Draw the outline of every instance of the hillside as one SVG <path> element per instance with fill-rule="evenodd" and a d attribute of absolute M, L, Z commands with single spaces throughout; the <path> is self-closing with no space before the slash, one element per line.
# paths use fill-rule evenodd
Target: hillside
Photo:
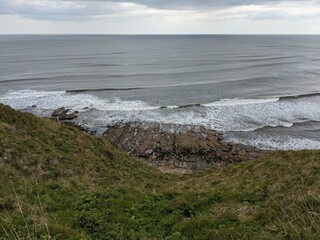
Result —
<path fill-rule="evenodd" d="M 22 113 L 0 104 L 0 239 L 318 239 L 320 232 L 320 151 L 278 152 L 259 160 L 233 164 L 217 169 L 213 169 L 190 175 L 173 175 L 163 174 L 128 156 L 107 139 L 92 137 L 75 128 L 39 118 L 27 113 Z"/>

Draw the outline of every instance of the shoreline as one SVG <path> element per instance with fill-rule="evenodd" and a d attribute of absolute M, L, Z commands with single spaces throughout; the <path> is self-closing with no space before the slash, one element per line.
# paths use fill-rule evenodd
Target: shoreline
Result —
<path fill-rule="evenodd" d="M 50 119 L 65 124 L 73 126 L 91 135 L 106 137 L 113 142 L 121 149 L 131 156 L 152 166 L 164 173 L 186 174 L 195 172 L 209 168 L 215 168 L 227 165 L 233 163 L 257 159 L 271 151 L 259 149 L 255 147 L 231 142 L 224 141 L 223 133 L 200 126 L 135 122 L 118 123 L 111 125 L 105 126 L 105 129 L 101 135 L 84 124 L 73 121 L 78 117 L 76 112 L 69 113 L 69 109 L 64 108 L 60 108 L 53 111 Z"/>
<path fill-rule="evenodd" d="M 297 238 L 304 236 L 308 239 L 317 239 L 319 232 L 312 224 L 318 223 L 319 212 L 315 203 L 319 202 L 319 183 L 320 151 L 292 151 L 274 152 L 260 159 L 208 170 L 193 174 L 179 175 L 165 174 L 131 157 L 106 138 L 97 138 L 70 126 L 41 118 L 29 113 L 22 113 L 0 103 L 0 177 L 3 184 L 2 196 L 0 203 L 2 214 L 0 218 L 0 235 L 5 236 L 15 228 L 22 238 L 28 238 L 31 234 L 53 238 L 96 239 L 110 232 L 110 239 L 130 239 L 135 233 L 134 238 L 147 239 L 154 236 L 187 238 L 211 239 L 240 238 L 244 239 L 253 238 L 277 239 L 285 236 Z M 20 206 L 23 206 L 23 214 L 33 221 L 26 226 L 22 223 Z M 202 135 L 203 131 L 197 131 L 198 135 L 204 139 L 211 136 Z M 164 143 L 170 144 L 165 138 Z M 186 132 L 180 132 L 183 137 Z"/>
<path fill-rule="evenodd" d="M 158 124 L 146 124 L 133 122 L 131 123 L 119 123 L 108 127 L 108 129 L 102 134 L 110 139 L 130 155 L 147 163 L 165 173 L 191 173 L 210 168 L 215 168 L 227 165 L 227 164 L 257 159 L 271 151 L 263 150 L 250 146 L 229 142 L 225 142 L 222 133 L 202 127 L 188 126 L 182 126 L 171 124 L 162 125 Z"/>

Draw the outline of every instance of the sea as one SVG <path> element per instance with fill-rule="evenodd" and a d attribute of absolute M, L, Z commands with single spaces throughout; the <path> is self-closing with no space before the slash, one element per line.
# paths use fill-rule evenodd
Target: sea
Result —
<path fill-rule="evenodd" d="M 110 125 L 118 123 L 137 122 L 145 124 L 171 124 L 195 127 L 201 126 L 222 132 L 226 141 L 255 146 L 262 149 L 282 149 L 287 150 L 320 149 L 320 36 L 314 35 L 0 35 L 0 102 L 22 111 L 31 112 L 40 116 L 49 116 L 53 109 L 65 107 L 78 112 L 78 121 L 92 128 L 103 130 Z"/>

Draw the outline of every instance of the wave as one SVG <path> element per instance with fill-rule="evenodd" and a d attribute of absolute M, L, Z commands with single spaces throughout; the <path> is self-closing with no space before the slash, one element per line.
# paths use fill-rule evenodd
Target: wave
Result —
<path fill-rule="evenodd" d="M 315 150 L 320 149 L 320 141 L 302 138 L 285 138 L 278 136 L 258 135 L 254 135 L 251 137 L 246 137 L 246 138 L 231 136 L 233 137 L 226 137 L 225 141 L 229 141 L 246 145 L 254 146 L 261 149 L 268 150 Z"/>
<path fill-rule="evenodd" d="M 122 64 L 108 63 L 98 63 L 100 64 L 94 63 L 76 63 L 73 65 L 83 67 L 108 67 L 123 66 Z"/>
<path fill-rule="evenodd" d="M 235 98 L 231 99 L 227 98 L 225 99 L 221 99 L 217 101 L 208 103 L 193 103 L 181 105 L 156 106 L 160 109 L 168 108 L 172 109 L 177 108 L 181 109 L 199 107 L 214 107 L 233 106 L 246 105 L 261 104 L 272 103 L 281 101 L 286 100 L 311 97 L 320 96 L 320 92 L 315 92 L 311 93 L 306 93 L 302 94 L 281 96 L 277 97 L 265 98 Z M 81 94 L 82 92 L 105 91 L 123 91 L 138 90 L 152 88 L 152 86 L 146 86 L 144 87 L 135 87 L 113 88 L 102 88 L 72 89 L 64 91 L 40 91 L 29 89 L 22 90 L 16 91 L 10 91 L 2 97 L 0 97 L 2 100 L 6 99 L 33 98 L 49 96 L 58 95 L 67 97 L 80 99 L 84 97 L 89 98 L 96 98 L 101 100 L 100 98 L 87 94 Z M 180 84 L 170 84 L 172 85 L 158 86 L 154 87 L 159 87 L 180 86 Z M 184 83 L 184 85 L 193 85 L 193 83 Z M 75 93 L 75 95 L 69 95 L 69 93 Z"/>
<path fill-rule="evenodd" d="M 83 60 L 103 60 L 106 58 L 104 57 L 93 56 L 91 57 L 84 57 L 76 56 L 74 57 L 58 57 L 47 59 L 49 58 L 38 58 L 34 59 L 26 58 L 27 59 L 16 58 L 13 60 L 6 60 L 6 63 L 12 63 L 14 64 L 27 62 L 30 63 L 30 62 L 37 63 L 42 63 L 58 61 Z"/>
<path fill-rule="evenodd" d="M 273 45 L 262 45 L 257 47 L 264 48 L 274 48 L 279 46 Z"/>
<path fill-rule="evenodd" d="M 244 105 L 257 104 L 266 103 L 275 102 L 279 101 L 279 98 L 275 98 L 257 99 L 242 99 L 236 98 L 234 99 L 223 99 L 215 102 L 203 104 L 202 105 L 206 107 L 223 106 L 229 106 Z"/>
<path fill-rule="evenodd" d="M 10 91 L 6 94 L 0 98 L 0 102 L 7 104 L 17 109 L 26 109 L 31 106 L 36 104 L 37 108 L 46 109 L 54 109 L 64 107 L 83 112 L 93 109 L 103 111 L 140 111 L 158 109 L 161 107 L 156 106 L 152 106 L 144 102 L 139 100 L 133 101 L 129 101 L 121 100 L 117 98 L 111 99 L 103 99 L 92 95 L 86 94 L 70 94 L 65 91 L 39 91 L 28 89 L 24 90 L 16 91 Z"/>
<path fill-rule="evenodd" d="M 252 67 L 272 67 L 274 66 L 285 65 L 299 63 L 298 61 L 285 61 L 287 62 L 282 62 L 268 63 L 256 64 L 248 66 L 251 68 Z"/>
<path fill-rule="evenodd" d="M 129 52 L 111 52 L 106 54 L 115 55 L 119 55 L 126 54 Z"/>
<path fill-rule="evenodd" d="M 58 75 L 54 76 L 38 77 L 27 77 L 11 79 L 5 79 L 0 81 L 0 83 L 14 81 L 22 81 L 41 80 L 64 80 L 78 78 L 82 77 L 93 78 L 121 78 L 140 77 L 148 76 L 161 75 L 165 75 L 176 74 L 174 73 L 143 73 L 139 74 L 116 74 L 112 75 L 98 74 L 83 74 L 75 75 L 77 74 L 67 75 Z"/>
<path fill-rule="evenodd" d="M 96 91 L 94 92 L 99 91 L 124 91 L 137 90 L 144 89 L 146 88 L 132 87 L 130 88 L 107 88 L 91 89 L 76 89 L 68 90 L 65 92 L 70 93 L 74 93 L 89 92 Z"/>
<path fill-rule="evenodd" d="M 254 99 L 223 99 L 215 102 L 203 104 L 188 104 L 177 106 L 172 105 L 164 106 L 155 106 L 140 100 L 129 101 L 116 98 L 110 99 L 106 99 L 85 93 L 79 92 L 73 94 L 63 91 L 46 91 L 23 90 L 19 91 L 11 91 L 0 97 L 0 102 L 7 104 L 17 109 L 26 109 L 35 104 L 38 109 L 52 110 L 60 107 L 64 107 L 81 112 L 97 112 L 99 121 L 103 124 L 107 125 L 113 122 L 131 122 L 131 121 L 169 124 L 190 125 L 203 126 L 220 131 L 226 132 L 239 131 L 253 131 L 263 128 L 267 126 L 272 127 L 282 126 L 287 127 L 291 127 L 293 123 L 304 121 L 320 121 L 320 101 L 309 101 L 306 99 L 302 101 L 279 101 L 279 98 Z"/>
<path fill-rule="evenodd" d="M 239 98 L 231 99 L 222 99 L 218 101 L 210 103 L 202 104 L 200 105 L 203 106 L 207 107 L 220 106 L 228 106 L 243 105 L 258 104 L 265 103 L 269 103 L 292 99 L 305 98 L 311 97 L 320 96 L 320 92 L 312 92 L 314 93 L 309 93 L 293 95 L 282 96 L 270 98 L 260 99 L 262 98 L 252 99 L 243 99 Z"/>
<path fill-rule="evenodd" d="M 301 119 L 296 119 L 296 121 L 294 122 L 289 122 L 277 125 L 270 125 L 264 126 L 260 128 L 253 129 L 252 132 L 257 131 L 273 129 L 281 127 L 283 128 L 300 127 L 311 126 L 309 125 L 318 124 L 316 125 L 320 124 L 320 121 L 311 120 Z"/>
<path fill-rule="evenodd" d="M 300 98 L 304 98 L 311 97 L 320 96 L 320 92 L 312 92 L 314 93 L 310 93 L 300 94 L 294 95 L 282 96 L 278 98 L 281 100 L 287 100 Z"/>
<path fill-rule="evenodd" d="M 296 56 L 281 56 L 277 57 L 269 57 L 259 58 L 247 59 L 243 59 L 239 61 L 248 62 L 254 62 L 269 61 L 276 60 L 291 59 L 298 57 Z"/>
<path fill-rule="evenodd" d="M 238 132 L 254 132 L 260 130 L 266 129 L 269 128 L 273 128 L 273 129 L 281 127 L 290 128 L 293 126 L 294 126 L 295 123 L 289 122 L 281 122 L 283 123 L 275 124 L 266 125 L 259 127 L 254 127 L 250 129 L 246 129 L 239 131 L 230 131 L 235 133 Z"/>
<path fill-rule="evenodd" d="M 231 131 L 235 133 L 238 132 L 255 132 L 260 131 L 266 129 L 273 129 L 281 127 L 284 128 L 290 128 L 296 126 L 307 126 L 311 124 L 319 124 L 320 122 L 320 121 L 309 120 L 305 119 L 301 118 L 303 119 L 296 119 L 296 121 L 294 122 L 283 122 L 279 124 L 272 124 L 254 128 L 240 131 Z"/>
<path fill-rule="evenodd" d="M 315 61 L 316 62 L 320 61 L 320 58 L 316 58 L 314 59 L 310 59 L 310 61 Z"/>
<path fill-rule="evenodd" d="M 161 106 L 160 109 L 170 108 L 171 109 L 177 108 L 182 109 L 192 108 L 199 107 L 206 107 L 211 108 L 209 107 L 228 106 L 247 105 L 255 104 L 268 103 L 275 102 L 279 101 L 279 98 L 275 98 L 257 99 L 244 99 L 237 98 L 233 99 L 222 99 L 218 101 L 210 103 L 200 104 L 201 103 L 196 103 L 181 105 L 165 106 Z"/>
<path fill-rule="evenodd" d="M 47 77 L 34 77 L 32 78 L 22 78 L 10 79 L 0 80 L 0 83 L 9 83 L 18 82 L 22 82 L 26 81 L 35 80 L 40 81 L 48 79 Z"/>
<path fill-rule="evenodd" d="M 177 107 L 179 108 L 190 108 L 203 106 L 200 104 L 185 104 L 187 105 L 181 105 Z"/>
<path fill-rule="evenodd" d="M 51 96 L 55 95 L 59 95 L 65 93 L 65 91 L 39 91 L 28 89 L 23 89 L 25 90 L 13 91 L 8 91 L 8 93 L 1 97 L 0 96 L 0 100 L 14 100 L 30 98 L 37 98 Z"/>

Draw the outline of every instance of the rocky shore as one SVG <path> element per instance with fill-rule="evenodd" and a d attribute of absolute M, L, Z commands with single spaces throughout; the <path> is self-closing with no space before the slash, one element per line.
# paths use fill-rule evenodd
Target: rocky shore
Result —
<path fill-rule="evenodd" d="M 257 159 L 267 152 L 255 148 L 242 145 L 224 142 L 222 134 L 215 131 L 200 127 L 169 125 L 130 123 L 109 126 L 104 135 L 111 139 L 119 146 L 129 154 L 139 159 L 141 159 L 158 168 L 160 171 L 170 173 L 191 173 L 200 170 L 213 167 L 219 167 L 231 163 Z"/>
<path fill-rule="evenodd" d="M 106 130 L 103 135 L 110 139 L 130 155 L 147 163 L 157 168 L 162 172 L 183 174 L 190 173 L 204 169 L 214 167 L 218 167 L 233 163 L 257 159 L 267 152 L 253 147 L 237 144 L 224 142 L 222 133 L 202 127 L 195 126 L 165 125 L 133 122 L 131 123 L 120 123 L 109 126 L 106 126 Z M 74 122 L 73 119 L 77 118 L 77 113 L 69 113 L 69 109 L 61 108 L 56 110 L 51 114 L 51 119 L 75 126 L 81 130 L 93 135 L 96 133 L 85 126 L 85 125 Z"/>

